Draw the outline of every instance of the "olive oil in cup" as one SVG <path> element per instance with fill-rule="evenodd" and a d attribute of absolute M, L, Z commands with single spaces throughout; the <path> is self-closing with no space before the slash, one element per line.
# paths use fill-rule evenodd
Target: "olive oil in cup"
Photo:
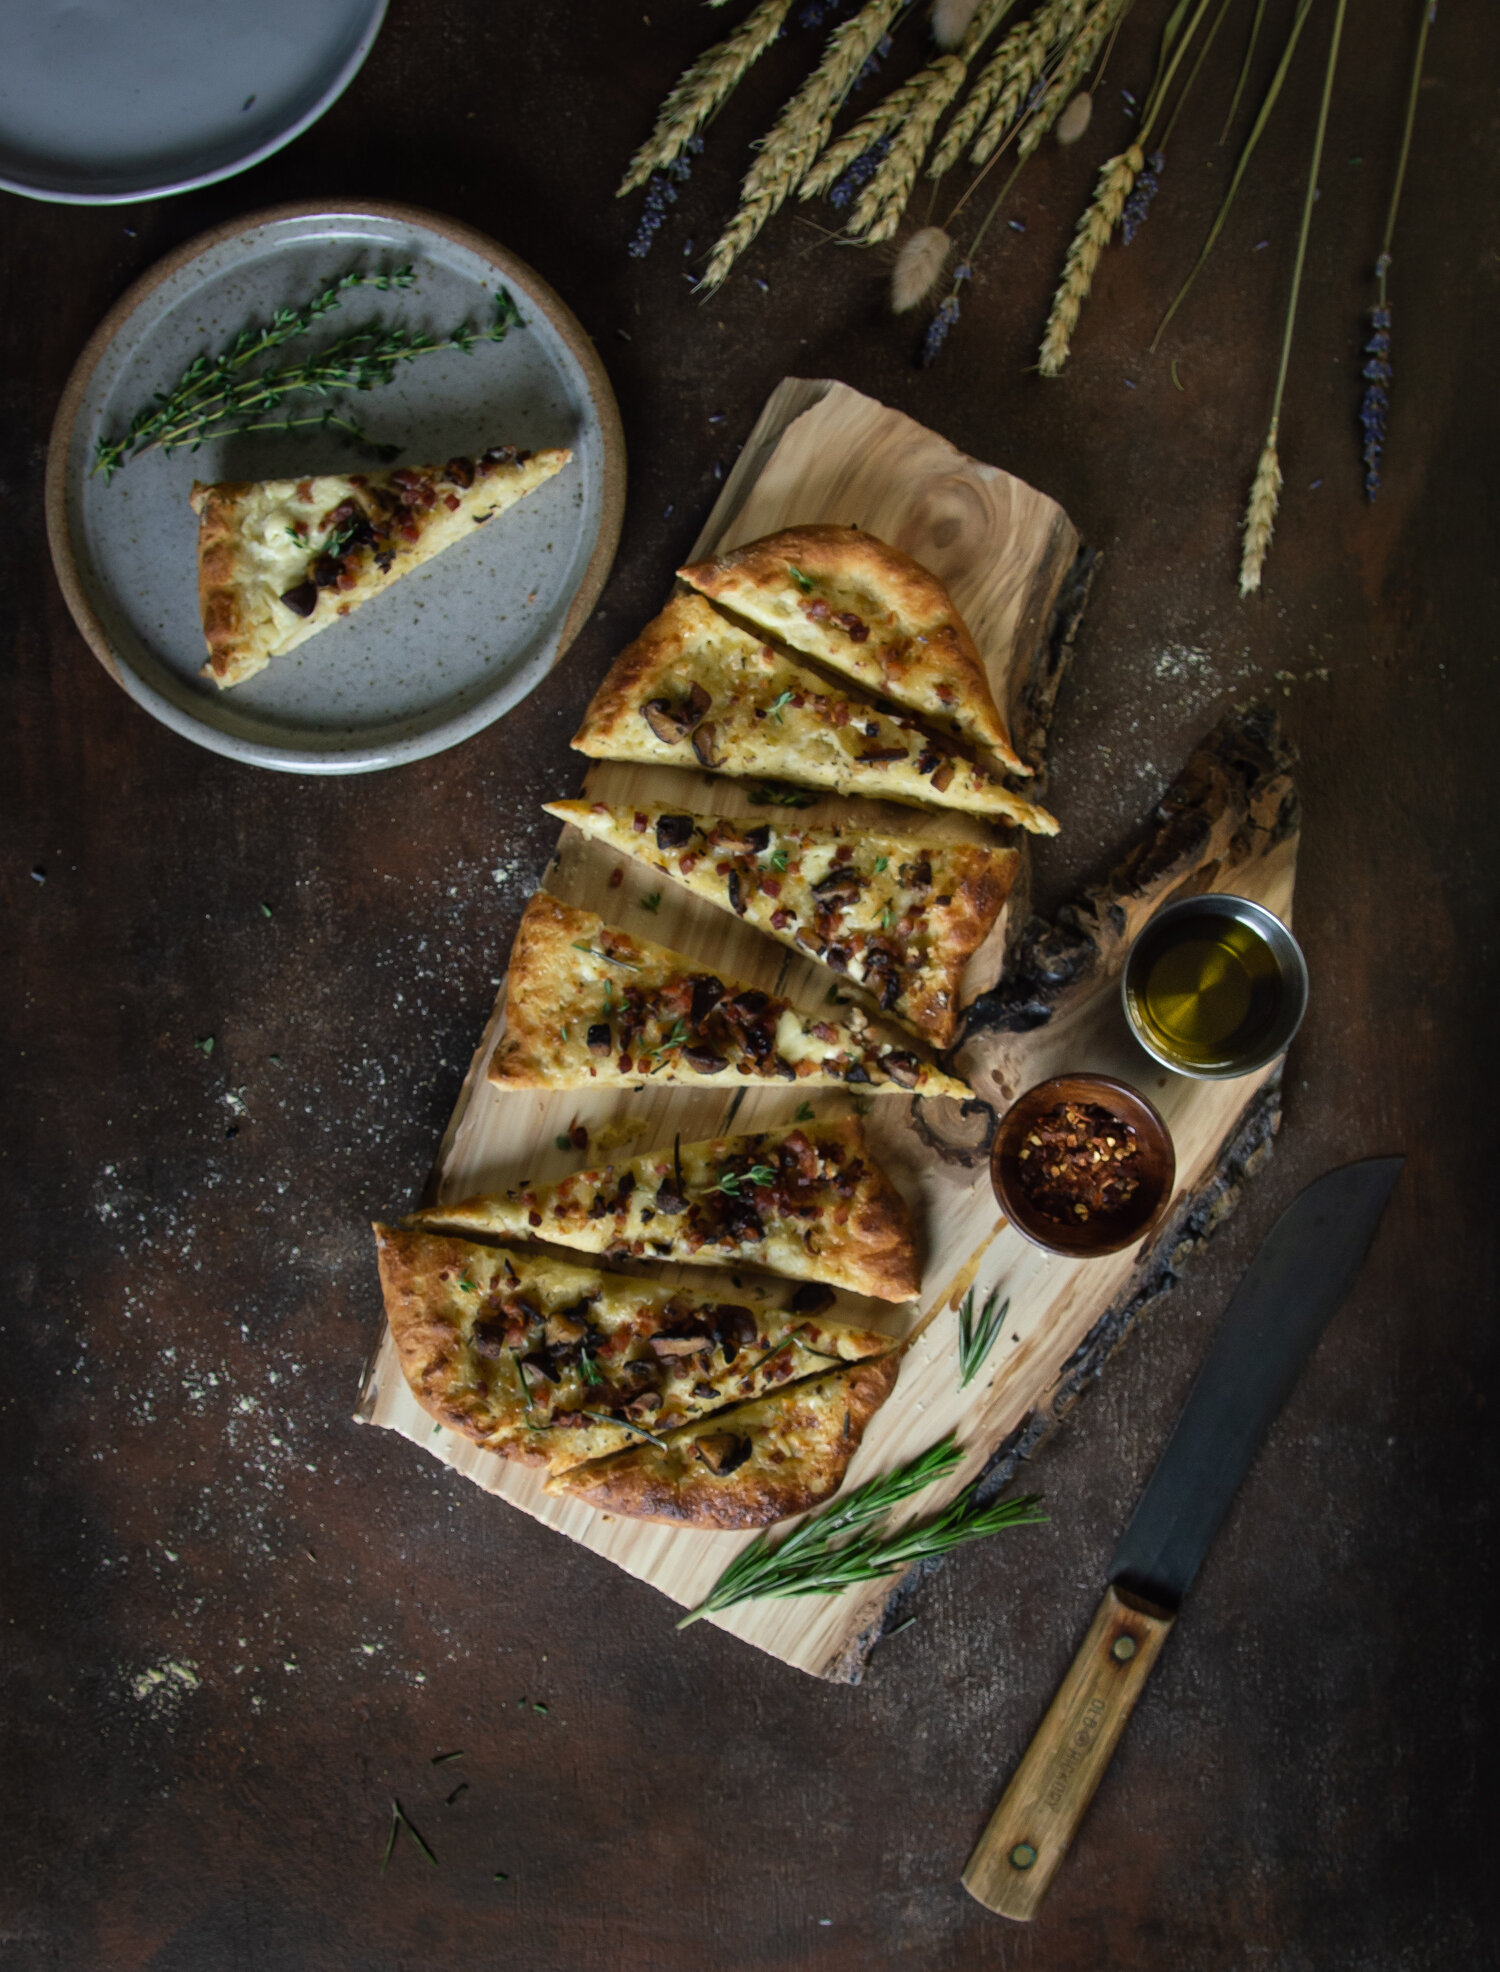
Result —
<path fill-rule="evenodd" d="M 1307 1007 L 1307 977 L 1304 957 L 1289 930 L 1273 914 L 1249 900 L 1225 894 L 1209 893 L 1168 904 L 1149 921 L 1129 954 L 1121 983 L 1125 1012 L 1135 1037 L 1156 1060 L 1186 1076 L 1207 1079 L 1228 1078 L 1253 1072 L 1286 1050 Z"/>

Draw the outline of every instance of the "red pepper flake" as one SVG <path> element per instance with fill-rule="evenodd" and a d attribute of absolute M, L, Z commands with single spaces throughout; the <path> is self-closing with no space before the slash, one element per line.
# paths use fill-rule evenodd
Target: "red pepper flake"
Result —
<path fill-rule="evenodd" d="M 457 496 L 450 494 L 445 496 L 444 503 L 448 510 L 455 511 L 459 509 L 461 502 Z"/>
<path fill-rule="evenodd" d="M 633 819 L 633 828 L 636 833 L 645 833 L 648 826 L 648 817 L 643 811 L 635 811 Z"/>
<path fill-rule="evenodd" d="M 696 853 L 690 852 L 680 859 L 679 867 L 684 876 L 691 874 L 701 859 Z"/>
<path fill-rule="evenodd" d="M 1135 1129 L 1096 1103 L 1061 1103 L 1035 1120 L 1018 1151 L 1019 1187 L 1039 1214 L 1057 1224 L 1077 1224 L 1122 1212 L 1140 1186 L 1140 1152 Z"/>
<path fill-rule="evenodd" d="M 792 920 L 792 913 L 784 908 L 779 908 L 771 914 L 770 923 L 774 930 L 783 930 Z"/>
<path fill-rule="evenodd" d="M 608 879 L 608 887 L 613 888 L 620 887 L 623 882 L 623 869 L 617 866 L 611 873 Z"/>

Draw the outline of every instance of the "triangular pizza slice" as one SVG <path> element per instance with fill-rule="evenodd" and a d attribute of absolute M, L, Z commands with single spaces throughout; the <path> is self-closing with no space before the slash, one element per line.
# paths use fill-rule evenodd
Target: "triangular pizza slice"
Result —
<path fill-rule="evenodd" d="M 562 801 L 546 804 L 549 813 L 680 883 L 692 892 L 869 990 L 881 1007 L 939 1048 L 949 1046 L 957 1030 L 961 981 L 967 961 L 990 932 L 1012 887 L 1020 860 L 1017 850 L 947 842 L 851 827 L 799 828 L 782 820 L 752 820 L 676 810 L 657 803 L 613 809 L 600 802 Z"/>
<path fill-rule="evenodd" d="M 575 1172 L 553 1184 L 534 1184 L 417 1213 L 409 1223 L 461 1232 L 530 1237 L 602 1255 L 757 1268 L 891 1301 L 909 1300 L 921 1288 L 914 1230 L 905 1200 L 870 1155 L 857 1116 L 663 1148 L 605 1167 Z"/>
<path fill-rule="evenodd" d="M 254 482 L 194 483 L 190 501 L 199 518 L 198 577 L 200 607 L 209 660 L 202 671 L 222 688 L 237 685 L 354 609 L 522 499 L 561 469 L 572 456 L 566 448 L 529 452 L 501 444 L 475 457 L 456 457 L 443 465 Z"/>
<path fill-rule="evenodd" d="M 488 1070 L 490 1081 L 508 1088 L 638 1087 L 650 1082 L 740 1088 L 749 1084 L 848 1085 L 865 1094 L 973 1097 L 967 1086 L 880 1032 L 859 1007 L 846 1007 L 839 1018 L 803 1014 L 783 998 L 719 975 L 688 957 L 610 927 L 596 915 L 539 892 L 526 906 L 512 951 L 506 990 L 505 1030 Z"/>
<path fill-rule="evenodd" d="M 677 596 L 618 658 L 595 694 L 572 746 L 590 757 L 716 770 L 738 778 L 768 777 L 851 795 L 959 810 L 1045 834 L 1057 833 L 1057 822 L 1045 810 L 1015 793 L 996 775 L 920 729 L 911 715 L 885 713 L 870 700 L 834 685 L 731 621 L 696 593 Z"/>
<path fill-rule="evenodd" d="M 1004 772 L 1031 772 L 1015 751 L 991 691 L 981 654 L 943 584 L 909 555 L 856 528 L 812 523 L 750 541 L 715 559 L 679 569 L 681 579 L 765 633 L 855 680 L 870 692 L 917 713 L 926 722 L 982 749 Z"/>
<path fill-rule="evenodd" d="M 686 1422 L 843 1361 L 883 1355 L 894 1346 L 891 1338 L 798 1309 L 809 1290 L 736 1289 L 735 1300 L 715 1300 L 617 1273 L 417 1229 L 375 1225 L 384 1304 L 406 1380 L 417 1401 L 439 1422 L 507 1458 L 557 1471 L 637 1442 L 650 1442 Z"/>
<path fill-rule="evenodd" d="M 836 1492 L 871 1418 L 889 1396 L 898 1375 L 899 1359 L 895 1354 L 839 1368 L 676 1430 L 668 1436 L 562 1472 L 546 1481 L 547 1491 L 615 1515 L 718 1530 L 759 1528 L 816 1506 Z"/>

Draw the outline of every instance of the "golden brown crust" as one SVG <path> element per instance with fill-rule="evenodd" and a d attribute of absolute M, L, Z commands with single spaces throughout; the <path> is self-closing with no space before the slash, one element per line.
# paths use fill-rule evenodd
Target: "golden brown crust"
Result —
<path fill-rule="evenodd" d="M 250 483 L 239 482 L 205 485 L 195 481 L 189 503 L 199 516 L 198 555 L 198 592 L 201 618 L 209 660 L 207 668 L 217 680 L 227 680 L 234 665 L 235 653 L 243 648 L 248 632 L 243 603 L 243 584 L 237 579 L 238 559 L 235 544 L 236 514 Z"/>
<path fill-rule="evenodd" d="M 553 1185 L 532 1185 L 424 1210 L 407 1222 L 430 1230 L 534 1238 L 616 1258 L 660 1259 L 769 1272 L 894 1301 L 910 1300 L 920 1289 L 915 1233 L 905 1200 L 870 1154 L 858 1116 L 792 1125 L 754 1135 L 717 1138 L 650 1151 L 617 1165 L 573 1172 Z"/>
<path fill-rule="evenodd" d="M 992 928 L 1011 889 L 1020 860 L 1017 851 L 860 828 L 802 828 L 780 815 L 749 820 L 644 803 L 614 810 L 602 803 L 563 801 L 544 804 L 547 812 L 681 884 L 696 895 L 870 992 L 878 1005 L 940 1049 L 950 1045 L 957 1031 L 964 967 Z M 828 889 L 838 869 L 845 873 L 845 890 Z"/>
<path fill-rule="evenodd" d="M 1014 749 L 991 691 L 981 654 L 941 581 L 908 554 L 861 530 L 829 524 L 806 524 L 759 538 L 712 560 L 679 569 L 678 575 L 701 593 L 743 615 L 761 629 L 984 748 L 1005 771 L 1029 773 Z"/>
<path fill-rule="evenodd" d="M 574 1469 L 547 1481 L 547 1490 L 619 1516 L 724 1531 L 759 1528 L 815 1507 L 836 1492 L 870 1420 L 892 1392 L 899 1370 L 899 1352 L 789 1386 L 773 1395 L 684 1427 L 659 1445 L 646 1444 Z M 728 1438 L 750 1444 L 743 1462 L 723 1474 L 714 1471 L 697 1450 L 702 1440 Z"/>
<path fill-rule="evenodd" d="M 506 992 L 506 1030 L 489 1067 L 489 1080 L 510 1089 L 637 1086 L 652 1082 L 738 1088 L 750 1082 L 840 1086 L 853 1082 L 866 1094 L 971 1096 L 967 1086 L 880 1032 L 856 1006 L 840 1014 L 800 1014 L 789 1002 L 714 973 L 685 956 L 608 926 L 597 916 L 540 893 L 527 905 L 512 953 Z M 604 1037 L 597 1053 L 589 1038 L 597 1027 Z M 611 1013 L 601 1019 L 608 984 Z"/>
<path fill-rule="evenodd" d="M 795 1306 L 774 1306 L 785 1294 L 736 1285 L 733 1299 L 720 1299 L 516 1249 L 480 1243 L 418 1227 L 375 1226 L 382 1291 L 403 1374 L 417 1402 L 441 1423 L 501 1456 L 556 1471 L 626 1448 L 646 1431 L 669 1431 L 787 1384 L 810 1367 L 886 1354 L 891 1338 L 847 1323 L 802 1315 Z"/>
<path fill-rule="evenodd" d="M 734 777 L 782 779 L 846 794 L 963 811 L 1046 834 L 1056 833 L 1056 820 L 950 741 L 921 727 L 910 711 L 885 712 L 873 699 L 828 679 L 730 621 L 700 595 L 685 593 L 674 598 L 622 654 L 597 691 L 572 745 L 591 757 L 716 770 Z"/>

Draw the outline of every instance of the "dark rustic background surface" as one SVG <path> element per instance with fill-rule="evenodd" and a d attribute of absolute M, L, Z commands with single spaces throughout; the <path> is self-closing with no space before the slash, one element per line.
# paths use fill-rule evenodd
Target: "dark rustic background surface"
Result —
<path fill-rule="evenodd" d="M 1435 28 L 1394 279 L 1397 376 L 1385 492 L 1367 511 L 1357 476 L 1358 341 L 1404 93 L 1411 6 L 1352 7 L 1282 438 L 1287 488 L 1263 597 L 1236 600 L 1237 523 L 1264 426 L 1328 8 L 1212 266 L 1162 359 L 1143 346 L 1216 201 L 1220 93 L 1200 85 L 1146 230 L 1108 258 L 1061 385 L 1027 374 L 1068 232 L 1149 73 L 1160 4 L 1135 9 L 1087 140 L 1036 160 L 940 367 L 923 374 L 882 310 L 883 267 L 785 214 L 715 303 L 690 300 L 683 243 L 704 245 L 801 54 L 784 46 L 729 109 L 649 260 L 625 256 L 638 209 L 611 194 L 664 89 L 716 22 L 696 6 L 397 4 L 364 73 L 319 127 L 241 180 L 140 208 L 77 210 L 0 198 L 6 933 L 4 1773 L 0 1966 L 166 1972 L 418 1972 L 462 1962 L 556 1972 L 849 1972 L 862 1967 L 1450 1968 L 1500 1964 L 1492 1925 L 1493 1531 L 1494 1112 L 1497 142 L 1495 9 L 1452 3 Z M 1297 912 L 1315 983 L 1275 1157 L 1227 1228 L 1032 1468 L 1052 1525 L 963 1554 L 925 1583 L 859 1689 L 820 1687 L 703 1626 L 679 1637 L 657 1596 L 348 1415 L 380 1317 L 366 1221 L 417 1190 L 554 830 L 536 805 L 576 783 L 566 737 L 608 659 L 658 602 L 767 390 L 786 372 L 844 378 L 1053 493 L 1105 555 L 1054 735 L 1053 794 L 1065 831 L 1037 860 L 1043 905 L 1104 868 L 1221 709 L 1270 691 L 1300 749 L 1306 820 Z M 633 468 L 625 538 L 601 610 L 553 679 L 505 723 L 447 756 L 382 776 L 321 784 L 237 768 L 156 726 L 111 683 L 71 626 L 46 560 L 40 489 L 50 414 L 83 340 L 132 277 L 208 224 L 289 197 L 412 200 L 488 229 L 553 281 L 597 340 L 621 398 Z M 1212 1556 L 1044 1915 L 1028 1932 L 982 1913 L 956 1877 L 1093 1608 L 1107 1555 L 1184 1395 L 1217 1311 L 1280 1207 L 1331 1163 L 1399 1148 L 1410 1161 L 1369 1266 L 1293 1397 Z M 378 1869 L 393 1793 L 431 1841 Z"/>

